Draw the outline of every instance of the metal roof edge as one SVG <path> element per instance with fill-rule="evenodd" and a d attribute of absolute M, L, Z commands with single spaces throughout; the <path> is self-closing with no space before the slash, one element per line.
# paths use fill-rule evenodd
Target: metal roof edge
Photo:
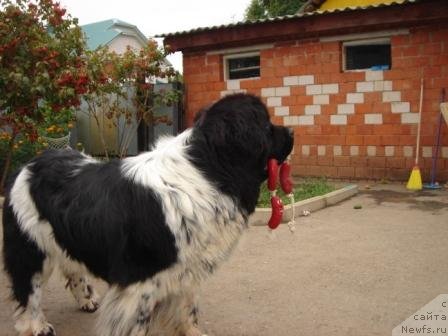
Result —
<path fill-rule="evenodd" d="M 249 26 L 258 24 L 262 24 L 272 22 L 276 22 L 307 17 L 347 12 L 362 10 L 368 10 L 377 8 L 394 6 L 410 4 L 419 2 L 423 0 L 399 0 L 389 3 L 374 4 L 366 6 L 348 7 L 322 11 L 318 10 L 311 12 L 307 12 L 271 18 L 261 19 L 253 21 L 240 21 L 235 23 L 225 24 L 207 27 L 202 27 L 176 32 L 156 35 L 155 37 L 159 38 L 174 37 L 221 29 L 227 29 L 237 27 Z"/>

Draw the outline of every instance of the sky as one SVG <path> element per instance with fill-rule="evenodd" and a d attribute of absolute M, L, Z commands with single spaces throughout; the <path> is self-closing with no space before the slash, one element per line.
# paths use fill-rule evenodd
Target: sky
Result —
<path fill-rule="evenodd" d="M 244 11 L 251 0 L 132 0 L 58 0 L 62 7 L 66 8 L 68 13 L 78 18 L 80 25 L 115 18 L 137 26 L 145 36 L 154 36 L 159 34 L 177 32 L 196 28 L 233 23 L 243 20 Z M 182 61 L 180 52 L 167 57 L 176 69 L 182 72 Z"/>

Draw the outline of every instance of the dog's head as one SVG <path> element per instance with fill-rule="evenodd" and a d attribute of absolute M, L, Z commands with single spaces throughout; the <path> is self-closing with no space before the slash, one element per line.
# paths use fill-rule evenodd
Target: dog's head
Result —
<path fill-rule="evenodd" d="M 261 182 L 267 178 L 266 167 L 269 158 L 274 158 L 281 162 L 285 160 L 293 148 L 293 135 L 292 130 L 282 126 L 273 125 L 266 107 L 258 97 L 246 94 L 235 94 L 223 98 L 198 114 L 195 119 L 195 127 L 200 129 L 207 139 L 209 147 L 217 153 L 216 158 L 226 163 L 234 169 L 245 169 L 250 174 Z"/>

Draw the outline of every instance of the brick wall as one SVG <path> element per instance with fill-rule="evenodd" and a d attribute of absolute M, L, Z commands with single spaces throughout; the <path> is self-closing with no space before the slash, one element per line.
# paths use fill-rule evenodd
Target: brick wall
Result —
<path fill-rule="evenodd" d="M 420 87 L 420 78 L 424 78 L 425 86 L 423 103 L 420 166 L 425 179 L 429 176 L 433 144 L 438 122 L 440 92 L 442 88 L 448 88 L 448 25 L 410 28 L 410 34 L 393 36 L 391 40 L 392 56 L 392 70 L 381 71 L 341 72 L 341 42 L 320 42 L 316 40 L 282 42 L 269 49 L 261 50 L 261 78 L 223 81 L 223 65 L 222 56 L 202 53 L 184 55 L 184 74 L 186 89 L 187 123 L 191 124 L 194 114 L 197 110 L 229 93 L 242 91 L 262 96 L 275 123 L 293 127 L 295 131 L 295 144 L 293 158 L 293 174 L 350 178 L 385 178 L 406 181 L 414 161 Z M 438 180 L 448 180 L 448 130 L 444 123 L 442 135 L 442 146 L 438 163 Z"/>

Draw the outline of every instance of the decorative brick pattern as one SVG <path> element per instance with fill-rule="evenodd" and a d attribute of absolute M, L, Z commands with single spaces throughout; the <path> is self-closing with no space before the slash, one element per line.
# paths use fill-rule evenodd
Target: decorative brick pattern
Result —
<path fill-rule="evenodd" d="M 268 97 L 267 100 L 267 106 L 270 107 L 277 107 L 282 106 L 282 101 L 281 97 Z"/>
<path fill-rule="evenodd" d="M 364 94 L 362 93 L 347 93 L 346 100 L 347 103 L 355 104 L 359 104 L 364 103 Z"/>
<path fill-rule="evenodd" d="M 358 156 L 359 154 L 359 146 L 350 146 L 350 156 Z"/>
<path fill-rule="evenodd" d="M 313 98 L 313 104 L 318 105 L 329 104 L 329 95 L 325 95 L 321 94 L 323 95 L 314 95 Z"/>
<path fill-rule="evenodd" d="M 340 114 L 354 114 L 355 112 L 354 104 L 341 104 L 337 106 L 337 113 Z"/>
<path fill-rule="evenodd" d="M 284 126 L 294 126 L 299 125 L 299 121 L 298 116 L 286 116 L 283 118 L 284 122 Z"/>
<path fill-rule="evenodd" d="M 264 97 L 274 97 L 275 95 L 275 88 L 262 88 L 261 91 L 261 96 Z"/>
<path fill-rule="evenodd" d="M 376 155 L 376 146 L 367 146 L 367 155 L 371 157 L 377 156 Z"/>
<path fill-rule="evenodd" d="M 427 146 L 423 146 L 422 149 L 422 156 L 425 158 L 431 158 L 433 154 L 433 150 L 432 147 Z"/>
<path fill-rule="evenodd" d="M 411 146 L 403 146 L 403 153 L 404 157 L 410 158 L 414 156 L 413 147 Z"/>
<path fill-rule="evenodd" d="M 331 115 L 330 117 L 330 121 L 331 125 L 347 125 L 347 115 Z"/>
<path fill-rule="evenodd" d="M 390 157 L 394 156 L 395 151 L 395 147 L 393 146 L 385 146 L 385 156 Z"/>
<path fill-rule="evenodd" d="M 275 88 L 275 96 L 280 97 L 286 96 L 290 96 L 290 87 L 277 87 L 279 88 Z"/>
<path fill-rule="evenodd" d="M 441 149 L 441 157 L 447 159 L 448 159 L 448 146 L 443 146 Z"/>
<path fill-rule="evenodd" d="M 283 85 L 286 86 L 295 86 L 299 85 L 299 76 L 287 76 L 283 78 Z"/>
<path fill-rule="evenodd" d="M 314 76 L 312 75 L 304 75 L 302 76 L 298 76 L 299 85 L 309 85 L 314 84 Z"/>
<path fill-rule="evenodd" d="M 374 90 L 374 83 L 372 82 L 359 82 L 357 83 L 356 84 L 356 90 L 358 93 L 367 92 L 373 92 Z"/>
<path fill-rule="evenodd" d="M 383 121 L 382 114 L 365 114 L 364 117 L 365 124 L 371 125 L 378 124 L 383 124 Z"/>
<path fill-rule="evenodd" d="M 410 103 L 408 102 L 392 102 L 391 105 L 391 109 L 392 113 L 407 113 L 411 112 L 410 109 Z"/>
<path fill-rule="evenodd" d="M 417 113 L 405 113 L 401 114 L 401 123 L 404 124 L 417 124 L 419 121 L 419 114 Z"/>
<path fill-rule="evenodd" d="M 285 116 L 289 115 L 289 107 L 285 106 L 287 107 L 282 106 L 278 106 L 274 108 L 274 114 L 277 116 Z"/>
<path fill-rule="evenodd" d="M 374 84 L 374 91 L 391 91 L 392 89 L 392 81 L 375 81 Z"/>
<path fill-rule="evenodd" d="M 321 114 L 321 105 L 306 105 L 305 108 L 305 114 L 308 115 L 317 115 Z"/>
<path fill-rule="evenodd" d="M 198 52 L 184 54 L 184 77 L 186 88 L 186 120 L 190 126 L 196 111 L 225 95 L 241 92 L 248 92 L 262 97 L 267 106 L 273 122 L 294 128 L 296 152 L 292 156 L 293 174 L 358 178 L 383 178 L 407 180 L 414 161 L 420 88 L 420 76 L 424 75 L 425 87 L 423 106 L 421 144 L 419 156 L 423 179 L 428 179 L 432 161 L 432 150 L 439 112 L 440 89 L 448 87 L 448 46 L 448 26 L 442 25 L 415 26 L 409 29 L 409 34 L 391 36 L 392 56 L 392 69 L 382 71 L 354 71 L 340 72 L 341 57 L 340 42 L 292 41 L 290 45 L 284 42 L 269 49 L 261 50 L 261 77 L 227 81 L 223 79 L 222 56 Z M 438 180 L 448 179 L 448 130 L 443 126 L 438 165 Z"/>
<path fill-rule="evenodd" d="M 326 154 L 326 146 L 324 145 L 318 145 L 317 149 L 318 155 L 319 156 L 325 156 Z"/>
<path fill-rule="evenodd" d="M 325 94 L 335 94 L 339 93 L 339 85 L 337 84 L 326 84 L 322 85 L 322 93 Z"/>
<path fill-rule="evenodd" d="M 306 156 L 310 155 L 310 146 L 308 145 L 302 145 L 302 155 Z"/>
<path fill-rule="evenodd" d="M 397 91 L 385 91 L 387 92 L 383 92 L 382 96 L 383 102 L 400 102 L 401 100 L 401 92 Z"/>
<path fill-rule="evenodd" d="M 225 90 L 227 91 L 222 91 L 220 94 L 221 97 L 238 93 L 245 93 L 248 91 L 246 90 Z"/>
<path fill-rule="evenodd" d="M 299 116 L 298 119 L 298 124 L 301 125 L 314 125 L 314 117 L 310 115 L 311 116 Z"/>
<path fill-rule="evenodd" d="M 310 85 L 306 86 L 306 95 L 319 95 L 323 93 L 322 88 L 324 86 L 320 85 Z"/>
<path fill-rule="evenodd" d="M 382 81 L 383 79 L 383 71 L 366 71 L 365 73 L 366 77 L 366 81 Z"/>
<path fill-rule="evenodd" d="M 336 146 L 333 146 L 333 155 L 336 156 L 341 156 L 342 154 L 342 146 L 338 145 L 334 145 Z"/>
<path fill-rule="evenodd" d="M 228 80 L 227 83 L 227 90 L 239 90 L 241 89 L 240 84 L 240 80 Z"/>

